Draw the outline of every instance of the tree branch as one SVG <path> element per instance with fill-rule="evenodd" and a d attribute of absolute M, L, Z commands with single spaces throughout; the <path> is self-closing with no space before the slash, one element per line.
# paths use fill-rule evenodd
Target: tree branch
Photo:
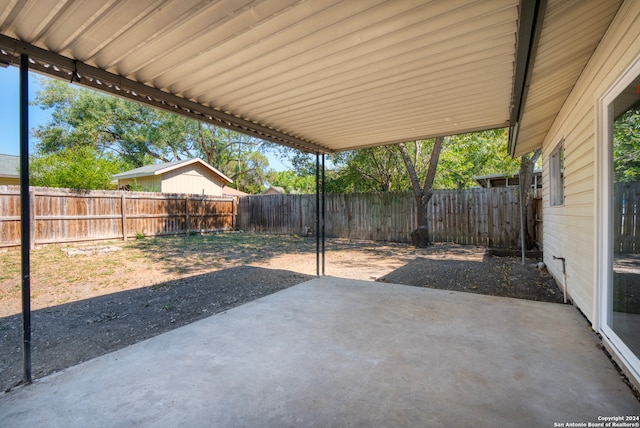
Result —
<path fill-rule="evenodd" d="M 420 183 L 414 164 L 409 155 L 406 147 L 404 143 L 399 143 L 397 146 L 401 154 L 403 160 L 407 169 L 412 185 L 414 195 L 418 200 L 421 196 L 423 191 L 421 187 L 420 188 Z"/>
<path fill-rule="evenodd" d="M 432 189 L 435 178 L 439 157 L 443 147 L 444 137 L 436 137 L 433 148 L 431 153 L 428 170 L 426 175 L 422 192 L 430 194 Z"/>

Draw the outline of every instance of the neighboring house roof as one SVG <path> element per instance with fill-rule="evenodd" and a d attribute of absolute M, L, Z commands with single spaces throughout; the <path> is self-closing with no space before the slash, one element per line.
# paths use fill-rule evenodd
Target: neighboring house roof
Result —
<path fill-rule="evenodd" d="M 262 195 L 279 194 L 286 194 L 286 192 L 284 188 L 283 187 L 275 186 L 271 186 L 263 192 L 262 191 Z"/>
<path fill-rule="evenodd" d="M 221 178 L 225 183 L 231 183 L 234 181 L 215 168 L 198 158 L 189 159 L 160 164 L 148 165 L 114 175 L 113 179 L 126 179 L 144 177 L 148 176 L 161 175 L 176 169 L 184 167 L 195 163 L 199 163 Z"/>
<path fill-rule="evenodd" d="M 245 192 L 232 188 L 225 186 L 222 190 L 222 194 L 226 196 L 248 196 L 249 194 Z"/>
<path fill-rule="evenodd" d="M 518 185 L 519 181 L 519 173 L 511 174 L 507 174 L 497 173 L 495 174 L 491 174 L 479 176 L 474 176 L 473 178 L 480 186 L 484 188 L 491 187 L 504 187 L 508 185 Z M 534 178 L 538 177 L 537 178 L 535 183 L 537 187 L 541 187 L 541 180 L 542 170 L 537 170 L 533 172 Z M 508 180 L 512 180 L 511 182 Z"/>
<path fill-rule="evenodd" d="M 0 177 L 7 178 L 19 178 L 20 175 L 19 172 L 20 157 L 12 155 L 0 154 Z"/>

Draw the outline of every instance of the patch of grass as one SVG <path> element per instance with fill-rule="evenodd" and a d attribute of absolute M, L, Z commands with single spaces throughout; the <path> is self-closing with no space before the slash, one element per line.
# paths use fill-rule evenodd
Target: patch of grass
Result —
<path fill-rule="evenodd" d="M 20 276 L 21 267 L 20 258 L 20 253 L 17 251 L 8 251 L 8 252 L 0 254 L 0 265 L 3 267 L 0 271 L 0 281 L 13 278 Z"/>
<path fill-rule="evenodd" d="M 170 303 L 169 304 L 165 304 L 161 306 L 161 310 L 166 311 L 173 311 L 175 309 L 175 305 L 174 305 Z"/>
<path fill-rule="evenodd" d="M 268 258 L 291 251 L 300 251 L 300 247 L 308 243 L 304 238 L 299 237 L 233 233 L 203 235 L 162 237 L 136 242 L 128 245 L 128 248 L 134 248 L 144 255 L 147 259 L 165 266 L 169 270 L 182 274 L 188 272 L 189 267 L 201 267 L 205 265 L 212 266 L 221 260 L 230 261 L 237 259 L 233 254 L 249 255 L 254 259 Z M 138 259 L 140 255 L 130 257 Z"/>
<path fill-rule="evenodd" d="M 125 288 L 138 283 L 147 286 L 162 281 L 163 277 L 171 279 L 203 273 L 238 264 L 264 260 L 290 253 L 315 252 L 315 238 L 293 236 L 244 233 L 220 233 L 203 235 L 160 237 L 147 237 L 142 240 L 129 239 L 125 242 L 120 241 L 104 244 L 120 246 L 122 250 L 114 252 L 72 256 L 63 251 L 66 246 L 70 247 L 102 244 L 52 245 L 35 248 L 31 253 L 31 272 L 32 292 L 51 297 L 50 304 L 60 304 L 75 298 L 81 298 L 86 285 L 89 293 L 112 287 Z M 19 299 L 21 287 L 20 273 L 21 265 L 19 249 L 0 253 L 0 299 Z"/>

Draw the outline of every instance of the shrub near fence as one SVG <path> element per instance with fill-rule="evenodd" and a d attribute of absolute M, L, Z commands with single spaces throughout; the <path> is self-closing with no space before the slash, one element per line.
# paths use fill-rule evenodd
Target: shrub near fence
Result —
<path fill-rule="evenodd" d="M 517 188 L 490 188 L 486 189 L 440 190 L 434 192 L 428 211 L 432 241 L 482 245 L 505 248 L 517 248 L 519 244 L 520 225 L 519 218 L 519 196 Z M 416 205 L 412 193 L 372 193 L 368 194 L 326 194 L 325 230 L 326 236 L 356 239 L 366 239 L 382 241 L 410 242 L 410 233 L 416 228 Z M 315 230 L 315 195 L 271 195 L 242 197 L 239 202 L 238 227 L 244 230 L 267 233 L 290 234 L 307 234 L 309 229 Z"/>
<path fill-rule="evenodd" d="M 42 244 L 136 238 L 139 233 L 148 236 L 187 234 L 193 231 L 204 232 L 234 229 L 237 212 L 237 203 L 235 199 L 199 195 L 112 191 L 81 191 L 66 189 L 30 188 L 31 224 L 32 235 L 30 241 L 32 245 Z M 20 195 L 18 186 L 1 186 L 0 191 L 0 247 L 20 246 Z"/>

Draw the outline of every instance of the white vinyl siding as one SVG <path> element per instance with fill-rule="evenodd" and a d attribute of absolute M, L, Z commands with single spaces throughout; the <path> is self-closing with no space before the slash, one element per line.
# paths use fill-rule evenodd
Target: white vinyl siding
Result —
<path fill-rule="evenodd" d="M 567 285 L 571 298 L 589 320 L 595 324 L 595 299 L 597 283 L 595 266 L 598 262 L 597 251 L 596 161 L 598 102 L 612 84 L 640 54 L 640 2 L 628 0 L 623 3 L 615 18 L 554 122 L 543 143 L 543 157 L 548 160 L 560 141 L 564 136 L 564 205 L 552 206 L 549 185 L 543 191 L 545 263 L 558 282 L 562 283 L 562 264 L 552 257 L 566 257 Z M 543 164 L 543 179 L 549 184 L 550 166 L 548 161 Z"/>

